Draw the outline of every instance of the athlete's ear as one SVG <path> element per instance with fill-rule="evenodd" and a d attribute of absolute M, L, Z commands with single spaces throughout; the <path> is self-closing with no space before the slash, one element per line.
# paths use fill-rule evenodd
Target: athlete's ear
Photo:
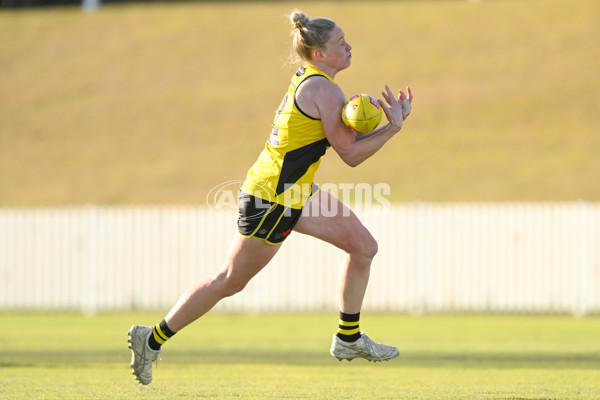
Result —
<path fill-rule="evenodd" d="M 315 49 L 313 55 L 315 60 L 320 61 L 321 61 L 324 59 L 324 55 L 321 49 Z"/>

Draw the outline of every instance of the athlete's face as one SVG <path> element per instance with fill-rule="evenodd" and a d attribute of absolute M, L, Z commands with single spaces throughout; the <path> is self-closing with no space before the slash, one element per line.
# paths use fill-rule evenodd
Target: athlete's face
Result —
<path fill-rule="evenodd" d="M 321 50 L 323 56 L 323 60 L 329 67 L 339 71 L 344 69 L 350 66 L 352 56 L 351 51 L 352 47 L 346 42 L 344 33 L 340 27 L 336 26 L 332 31 L 332 33 L 328 41 L 327 41 L 325 49 Z"/>

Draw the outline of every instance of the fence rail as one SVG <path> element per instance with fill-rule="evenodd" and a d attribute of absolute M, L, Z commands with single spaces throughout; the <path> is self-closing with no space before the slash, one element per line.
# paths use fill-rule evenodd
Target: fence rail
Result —
<path fill-rule="evenodd" d="M 414 312 L 489 312 L 570 313 L 581 315 L 600 312 L 600 203 L 538 203 L 394 204 L 386 215 L 362 215 L 361 219 L 378 241 L 380 250 L 375 259 L 364 308 L 375 311 Z M 169 309 L 188 286 L 218 272 L 235 231 L 235 212 L 219 213 L 200 207 L 89 207 L 67 208 L 0 208 L 0 310 L 82 310 L 88 312 L 137 309 L 142 310 Z M 337 309 L 338 267 L 344 255 L 339 249 L 295 232 L 286 242 L 271 264 L 254 279 L 243 292 L 220 303 L 216 308 L 223 311 L 312 311 Z"/>

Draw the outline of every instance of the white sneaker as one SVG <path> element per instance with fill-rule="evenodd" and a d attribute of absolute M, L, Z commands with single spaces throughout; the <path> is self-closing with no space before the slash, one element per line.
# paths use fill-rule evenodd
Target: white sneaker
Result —
<path fill-rule="evenodd" d="M 135 377 L 137 381 L 144 385 L 150 384 L 152 380 L 152 362 L 157 361 L 161 350 L 156 351 L 151 349 L 148 345 L 148 338 L 151 333 L 152 335 L 153 328 L 145 326 L 133 325 L 128 332 L 128 337 L 129 347 L 132 352 L 131 366 L 133 369 L 132 373 Z"/>
<path fill-rule="evenodd" d="M 340 361 L 344 359 L 350 361 L 355 358 L 363 358 L 372 361 L 386 361 L 394 358 L 399 355 L 399 351 L 396 347 L 374 343 L 364 332 L 360 332 L 361 337 L 356 342 L 346 342 L 340 339 L 334 333 L 332 344 L 330 351 L 331 355 L 335 357 Z"/>

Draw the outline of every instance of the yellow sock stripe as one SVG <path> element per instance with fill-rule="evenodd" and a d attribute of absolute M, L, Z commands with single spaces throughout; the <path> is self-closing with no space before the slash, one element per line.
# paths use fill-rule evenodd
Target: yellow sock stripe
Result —
<path fill-rule="evenodd" d="M 339 321 L 339 325 L 346 326 L 354 326 L 359 325 L 359 321 L 350 322 L 344 321 L 340 319 Z"/>
<path fill-rule="evenodd" d="M 167 341 L 169 338 L 162 330 L 160 327 L 160 325 L 156 325 L 155 327 L 158 332 L 158 333 L 164 341 Z"/>
<path fill-rule="evenodd" d="M 351 330 L 347 330 L 339 328 L 337 332 L 343 335 L 351 335 L 355 334 L 359 332 L 359 328 L 356 328 Z"/>
<path fill-rule="evenodd" d="M 155 326 L 154 330 L 153 328 L 153 334 L 155 341 L 161 345 L 164 344 L 167 340 L 167 338 L 162 336 L 162 332 L 158 326 Z"/>

